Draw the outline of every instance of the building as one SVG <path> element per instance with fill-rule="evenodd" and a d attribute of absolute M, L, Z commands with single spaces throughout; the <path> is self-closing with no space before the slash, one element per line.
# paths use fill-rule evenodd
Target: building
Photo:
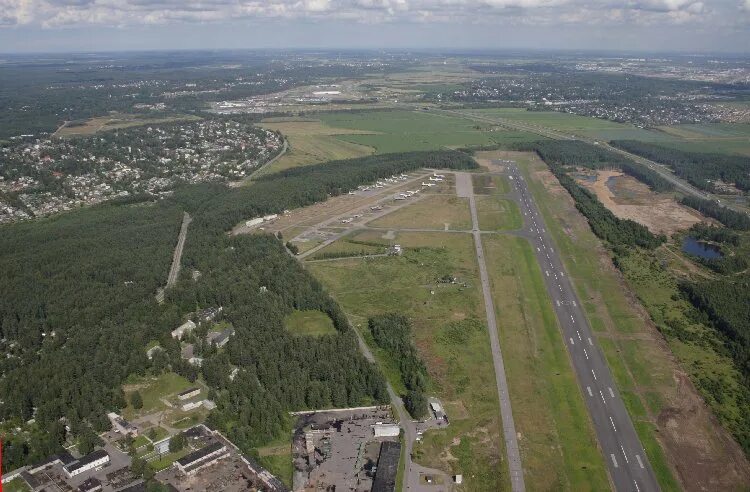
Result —
<path fill-rule="evenodd" d="M 372 492 L 391 492 L 395 491 L 396 485 L 396 479 L 400 457 L 401 445 L 399 441 L 386 441 L 381 444 L 375 477 L 373 481 Z"/>
<path fill-rule="evenodd" d="M 189 332 L 196 328 L 196 324 L 191 320 L 189 320 L 171 332 L 171 336 L 176 339 L 181 340 L 185 333 Z"/>
<path fill-rule="evenodd" d="M 138 428 L 126 420 L 118 414 L 110 411 L 107 415 L 113 427 L 116 431 L 125 435 L 130 435 L 134 436 L 134 437 L 138 435 Z"/>
<path fill-rule="evenodd" d="M 447 417 L 444 411 L 442 406 L 439 402 L 435 401 L 431 401 L 430 404 L 431 409 L 436 419 L 441 420 L 447 420 Z"/>
<path fill-rule="evenodd" d="M 199 395 L 201 391 L 200 387 L 193 387 L 178 393 L 178 399 L 184 401 Z"/>
<path fill-rule="evenodd" d="M 65 466 L 76 461 L 76 460 L 69 452 L 65 451 L 63 453 L 57 454 L 50 457 L 40 462 L 30 466 L 26 471 L 31 474 L 33 474 L 51 467 L 54 465 L 59 464 Z"/>
<path fill-rule="evenodd" d="M 211 332 L 207 334 L 206 338 L 207 342 L 211 343 L 215 343 L 218 348 L 223 347 L 228 342 L 230 337 L 234 334 L 234 328 L 228 328 L 219 332 Z"/>
<path fill-rule="evenodd" d="M 215 307 L 211 307 L 203 309 L 198 312 L 198 319 L 200 323 L 213 321 L 223 310 L 221 306 L 217 308 Z"/>
<path fill-rule="evenodd" d="M 400 433 L 400 427 L 396 424 L 377 424 L 373 426 L 374 437 L 398 437 Z"/>
<path fill-rule="evenodd" d="M 109 454 L 105 450 L 101 449 L 92 452 L 79 460 L 63 467 L 64 471 L 68 476 L 70 478 L 90 470 L 97 469 L 109 464 L 110 460 Z"/>
<path fill-rule="evenodd" d="M 84 481 L 78 488 L 78 492 L 97 492 L 103 489 L 101 481 L 94 477 L 91 477 Z"/>
<path fill-rule="evenodd" d="M 262 223 L 263 223 L 263 218 L 259 217 L 258 218 L 254 218 L 250 220 L 246 221 L 246 227 L 253 227 Z"/>
<path fill-rule="evenodd" d="M 156 352 L 161 351 L 163 350 L 161 346 L 157 345 L 155 345 L 146 351 L 147 359 L 151 360 Z"/>
<path fill-rule="evenodd" d="M 189 454 L 175 462 L 175 465 L 180 472 L 186 475 L 190 475 L 195 473 L 201 469 L 211 465 L 219 460 L 229 456 L 229 452 L 225 445 L 220 442 L 215 441 L 200 449 Z"/>

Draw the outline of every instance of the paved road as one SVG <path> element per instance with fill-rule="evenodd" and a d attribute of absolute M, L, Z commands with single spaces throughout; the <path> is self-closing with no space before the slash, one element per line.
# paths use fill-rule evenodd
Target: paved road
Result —
<path fill-rule="evenodd" d="M 612 481 L 617 491 L 629 491 L 642 492 L 659 490 L 658 482 L 619 394 L 608 366 L 595 340 L 580 303 L 540 214 L 521 174 L 515 165 L 509 165 L 507 173 L 513 184 L 513 196 L 519 203 L 524 219 L 524 228 L 521 234 L 530 241 L 542 270 L 546 288 L 551 298 L 575 372 L 594 426 L 600 447 L 604 455 Z"/>
<path fill-rule="evenodd" d="M 179 274 L 181 262 L 181 258 L 186 238 L 188 227 L 192 219 L 190 215 L 186 212 L 184 212 L 183 220 L 181 225 L 181 229 L 178 237 L 178 241 L 173 255 L 173 259 L 167 281 L 167 287 L 173 286 L 176 282 Z"/>
<path fill-rule="evenodd" d="M 469 198 L 472 221 L 472 235 L 474 240 L 482 287 L 497 387 L 500 404 L 500 411 L 506 450 L 509 466 L 512 490 L 516 492 L 524 491 L 525 487 L 520 455 L 512 412 L 502 354 L 500 346 L 494 306 L 489 278 L 484 255 L 480 231 L 471 175 L 464 173 L 456 173 L 456 185 L 457 195 Z"/>

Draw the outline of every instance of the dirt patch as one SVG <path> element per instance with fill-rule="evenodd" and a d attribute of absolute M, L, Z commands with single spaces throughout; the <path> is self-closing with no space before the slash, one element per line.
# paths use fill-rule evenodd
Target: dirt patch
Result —
<path fill-rule="evenodd" d="M 684 478 L 683 484 L 687 490 L 705 491 L 718 490 L 739 490 L 738 485 L 747 486 L 750 475 L 750 466 L 739 448 L 728 433 L 721 428 L 696 392 L 688 376 L 680 372 L 675 372 L 674 376 L 677 386 L 676 394 L 657 417 L 657 423 L 661 433 L 661 438 L 672 452 L 671 456 L 680 476 Z M 713 425 L 707 426 L 703 424 L 708 420 Z"/>
<path fill-rule="evenodd" d="M 635 179 L 618 171 L 607 170 L 595 172 L 596 179 L 592 182 L 584 179 L 577 179 L 578 183 L 593 191 L 601 202 L 619 218 L 632 220 L 646 226 L 652 233 L 670 235 L 676 232 L 690 228 L 694 224 L 705 220 L 702 215 L 677 203 L 671 195 L 653 193 L 648 187 Z"/>

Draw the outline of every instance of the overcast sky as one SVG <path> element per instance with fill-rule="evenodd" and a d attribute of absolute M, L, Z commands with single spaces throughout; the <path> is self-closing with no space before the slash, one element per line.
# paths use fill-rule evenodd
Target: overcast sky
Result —
<path fill-rule="evenodd" d="M 750 0 L 346 0 L 0 0 L 0 52 L 91 51 L 156 49 L 235 48 L 471 48 L 494 49 L 520 48 L 711 52 L 750 53 Z"/>

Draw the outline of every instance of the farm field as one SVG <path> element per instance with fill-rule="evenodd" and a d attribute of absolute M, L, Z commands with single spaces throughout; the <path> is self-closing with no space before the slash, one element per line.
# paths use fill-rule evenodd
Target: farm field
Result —
<path fill-rule="evenodd" d="M 485 124 L 479 124 L 463 118 L 413 111 L 396 110 L 367 113 L 333 113 L 320 115 L 321 120 L 332 127 L 345 128 L 367 132 L 372 134 L 353 134 L 337 135 L 338 139 L 374 148 L 377 153 L 382 153 L 421 150 L 433 150 L 448 147 L 458 147 L 476 145 L 487 145 L 535 140 L 540 137 L 530 134 L 508 130 Z"/>
<path fill-rule="evenodd" d="M 289 145 L 288 152 L 258 174 L 264 174 L 300 166 L 314 164 L 326 161 L 364 156 L 373 153 L 372 148 L 338 139 L 335 135 L 354 133 L 360 133 L 355 130 L 330 127 L 317 120 L 286 118 L 270 118 L 262 122 L 261 126 L 270 130 L 279 131 L 287 138 Z"/>
<path fill-rule="evenodd" d="M 553 312 L 549 298 L 542 282 L 542 273 L 527 241 L 516 237 L 500 235 L 484 235 L 483 241 L 497 315 L 500 341 L 504 357 L 514 418 L 519 439 L 526 483 L 530 490 L 602 490 L 608 488 L 608 480 L 605 466 Z"/>
<path fill-rule="evenodd" d="M 568 113 L 549 111 L 529 111 L 518 108 L 493 108 L 491 109 L 482 109 L 466 110 L 465 112 L 482 116 L 504 118 L 530 124 L 543 126 L 551 129 L 603 140 L 624 139 L 637 139 L 647 141 L 660 141 L 669 140 L 673 138 L 660 132 L 656 132 L 643 129 L 628 124 L 624 124 L 602 119 L 575 115 Z"/>
<path fill-rule="evenodd" d="M 600 242 L 590 230 L 584 218 L 576 212 L 572 200 L 540 160 L 531 153 L 525 157 L 515 154 L 515 158 L 527 177 L 527 183 L 539 206 L 573 281 L 638 433 L 663 490 L 679 490 L 687 484 L 708 489 L 734 488 L 738 483 L 737 457 L 741 450 L 730 440 L 726 431 L 719 427 L 683 372 L 676 364 L 672 354 L 646 313 L 629 292 Z M 706 482 L 709 474 L 714 482 Z M 682 486 L 676 481 L 675 476 L 679 477 Z"/>
<path fill-rule="evenodd" d="M 369 223 L 370 226 L 388 228 L 416 228 L 458 230 L 471 230 L 471 217 L 467 199 L 449 195 L 429 195 L 410 205 Z"/>
<path fill-rule="evenodd" d="M 397 392 L 405 391 L 393 361 L 375 346 L 366 328 L 368 316 L 389 312 L 402 312 L 412 320 L 416 346 L 429 369 L 429 392 L 442 399 L 452 424 L 443 430 L 426 432 L 422 442 L 415 445 L 415 460 L 423 465 L 465 475 L 466 490 L 509 490 L 509 480 L 504 456 L 492 359 L 484 318 L 472 240 L 469 234 L 423 233 L 396 232 L 394 240 L 406 248 L 403 256 L 397 256 L 309 263 L 307 267 L 326 287 L 341 305 L 370 346 Z M 362 231 L 354 237 L 359 241 L 390 243 L 381 231 Z M 440 283 L 439 279 L 452 275 L 458 279 L 456 284 Z"/>
<path fill-rule="evenodd" d="M 337 334 L 332 321 L 328 315 L 320 311 L 314 310 L 296 310 L 284 319 L 286 329 L 293 334 L 297 336 L 311 336 L 315 337 L 332 334 Z"/>

